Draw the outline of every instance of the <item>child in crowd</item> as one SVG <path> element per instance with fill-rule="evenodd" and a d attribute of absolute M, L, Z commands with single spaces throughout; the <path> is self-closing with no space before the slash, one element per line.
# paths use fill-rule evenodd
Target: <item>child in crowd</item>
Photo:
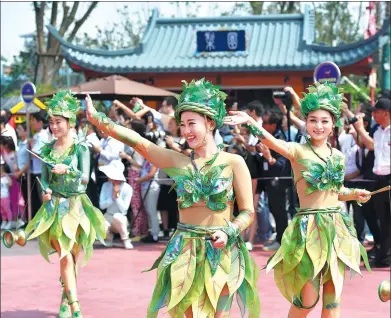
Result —
<path fill-rule="evenodd" d="M 5 170 L 5 163 L 3 157 L 0 157 L 0 173 L 1 179 L 0 177 L 1 183 L 1 208 L 0 206 L 2 220 L 1 227 L 2 230 L 10 230 L 12 227 L 12 217 L 10 197 L 10 188 L 12 184 L 12 180 L 8 175 Z"/>

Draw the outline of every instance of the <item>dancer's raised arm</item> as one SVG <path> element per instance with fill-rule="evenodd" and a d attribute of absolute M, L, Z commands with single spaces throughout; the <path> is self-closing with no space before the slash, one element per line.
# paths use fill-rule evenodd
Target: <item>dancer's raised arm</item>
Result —
<path fill-rule="evenodd" d="M 159 168 L 176 167 L 180 167 L 186 164 L 188 160 L 188 157 L 172 150 L 162 148 L 142 137 L 136 132 L 132 130 L 116 124 L 104 114 L 96 111 L 89 95 L 86 96 L 86 108 L 87 118 L 92 124 L 112 137 L 134 148 L 139 153 L 155 166 Z"/>
<path fill-rule="evenodd" d="M 293 155 L 291 153 L 289 149 L 289 143 L 283 140 L 277 139 L 263 128 L 250 116 L 246 113 L 242 111 L 229 111 L 230 116 L 225 117 L 224 123 L 230 125 L 246 124 L 250 132 L 255 136 L 265 145 L 271 149 L 279 153 L 283 156 L 290 160 L 293 159 Z"/>

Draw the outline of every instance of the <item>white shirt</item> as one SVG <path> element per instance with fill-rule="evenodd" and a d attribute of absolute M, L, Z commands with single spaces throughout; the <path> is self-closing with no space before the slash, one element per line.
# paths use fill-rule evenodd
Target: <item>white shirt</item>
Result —
<path fill-rule="evenodd" d="M 380 125 L 375 132 L 373 137 L 374 141 L 374 151 L 375 157 L 373 170 L 374 174 L 379 175 L 387 175 L 391 174 L 390 153 L 390 148 L 391 144 L 390 137 L 390 125 L 383 129 Z"/>
<path fill-rule="evenodd" d="M 345 175 L 349 174 L 354 173 L 360 170 L 357 164 L 356 156 L 358 156 L 358 161 L 359 165 L 362 165 L 362 149 L 356 144 L 350 149 L 349 156 L 345 158 L 345 167 L 346 165 Z"/>
<path fill-rule="evenodd" d="M 5 162 L 8 166 L 9 167 L 12 174 L 15 172 L 16 164 L 16 154 L 14 151 L 6 152 L 5 151 L 1 154 Z"/>
<path fill-rule="evenodd" d="M 158 178 L 159 169 L 158 168 L 153 178 L 149 180 L 142 182 L 141 187 L 142 190 L 146 190 L 149 188 L 152 190 L 157 190 L 160 188 L 159 184 L 156 179 Z M 150 172 L 152 164 L 146 160 L 145 160 L 142 169 L 141 167 L 140 177 L 144 177 L 145 176 Z"/>
<path fill-rule="evenodd" d="M 109 136 L 107 139 L 101 138 L 100 143 L 102 149 L 99 155 L 98 165 L 103 166 L 108 164 L 113 160 L 121 160 L 120 155 L 119 157 L 119 152 L 124 150 L 124 144 L 121 142 Z"/>
<path fill-rule="evenodd" d="M 113 201 L 112 196 L 113 190 L 113 186 L 112 182 L 105 182 L 102 186 L 100 195 L 99 206 L 101 210 L 107 209 L 105 214 L 113 215 L 119 213 L 126 216 L 128 210 L 130 205 L 131 200 L 133 193 L 133 189 L 127 182 L 122 182 L 120 188 L 119 197 Z"/>
<path fill-rule="evenodd" d="M 6 136 L 12 137 L 13 141 L 14 141 L 15 149 L 17 150 L 18 145 L 17 142 L 17 137 L 15 129 L 8 123 L 7 123 L 4 128 L 4 129 L 1 133 L 1 135 Z"/>
<path fill-rule="evenodd" d="M 9 191 L 10 185 L 9 180 L 7 176 L 3 176 L 0 178 L 1 188 L 1 198 L 8 198 L 10 194 Z"/>
<path fill-rule="evenodd" d="M 100 142 L 99 138 L 98 138 L 96 133 L 92 133 L 90 134 L 86 137 L 86 141 L 89 147 L 96 146 L 100 144 Z"/>
<path fill-rule="evenodd" d="M 127 145 L 125 145 L 125 153 L 126 153 L 133 158 L 133 159 L 140 167 L 140 168 L 133 165 L 131 165 L 131 169 L 133 170 L 140 171 L 142 166 L 143 166 L 145 158 L 137 152 L 131 147 Z"/>
<path fill-rule="evenodd" d="M 150 108 L 150 110 L 153 115 L 153 119 L 154 123 L 158 126 L 159 130 L 164 130 L 164 125 L 162 121 L 162 114 L 154 109 L 152 108 Z"/>
<path fill-rule="evenodd" d="M 27 149 L 28 144 L 28 140 L 26 139 L 25 141 L 21 140 L 19 141 L 19 145 L 16 155 L 17 153 L 17 166 L 19 170 L 22 170 L 28 163 L 29 158 L 29 154 L 26 149 Z"/>
<path fill-rule="evenodd" d="M 39 155 L 44 144 L 49 142 L 49 134 L 47 130 L 45 129 L 41 129 L 40 131 L 33 136 L 33 146 L 31 150 Z M 33 156 L 31 156 L 32 160 L 31 171 L 32 174 L 41 174 L 41 171 L 42 161 Z"/>
<path fill-rule="evenodd" d="M 357 145 L 353 135 L 349 134 L 344 131 L 343 131 L 338 138 L 339 143 L 340 145 L 341 151 L 344 155 L 345 159 L 345 167 L 346 165 L 345 175 L 347 175 L 358 171 L 359 167 L 357 165 L 356 158 L 356 154 L 358 151 L 359 161 L 360 166 L 362 163 L 362 152 L 361 148 Z"/>
<path fill-rule="evenodd" d="M 339 135 L 338 139 L 341 150 L 341 152 L 345 155 L 345 159 L 347 159 L 349 157 L 352 146 L 356 144 L 356 143 L 353 136 L 351 134 L 347 134 L 344 129 L 340 135 Z"/>
<path fill-rule="evenodd" d="M 214 136 L 214 140 L 217 145 L 219 145 L 224 143 L 224 141 L 219 131 L 220 130 L 216 130 L 216 132 Z"/>
<path fill-rule="evenodd" d="M 258 137 L 254 136 L 251 134 L 250 133 L 249 138 L 248 145 L 251 146 L 255 146 L 258 142 L 259 141 Z M 262 126 L 263 122 L 262 118 L 257 121 L 258 125 L 258 126 Z"/>

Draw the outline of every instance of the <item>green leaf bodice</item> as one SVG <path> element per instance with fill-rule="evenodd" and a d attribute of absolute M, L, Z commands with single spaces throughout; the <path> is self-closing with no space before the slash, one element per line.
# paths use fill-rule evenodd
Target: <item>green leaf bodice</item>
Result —
<path fill-rule="evenodd" d="M 334 155 L 327 158 L 325 163 L 313 160 L 307 159 L 302 159 L 298 161 L 307 169 L 305 170 L 301 170 L 302 177 L 306 180 L 308 187 L 306 191 L 307 194 L 317 191 L 328 191 L 339 192 L 342 187 L 344 182 L 345 168 L 344 162 L 342 157 L 338 155 Z"/>
<path fill-rule="evenodd" d="M 194 170 L 189 167 L 181 169 L 182 168 L 169 168 L 163 169 L 175 182 L 174 186 L 176 190 L 180 209 L 188 208 L 201 200 L 205 202 L 208 208 L 214 211 L 221 211 L 225 209 L 228 201 L 234 201 L 233 180 L 233 173 L 228 177 L 222 177 L 221 174 L 228 164 L 212 165 L 217 157 L 217 153 L 212 159 L 205 163 L 205 165 L 199 170 L 195 168 Z M 211 166 L 208 170 L 206 168 L 207 166 Z"/>
<path fill-rule="evenodd" d="M 42 182 L 45 187 L 49 187 L 53 192 L 56 195 L 63 197 L 67 197 L 78 194 L 85 193 L 87 187 L 86 182 L 82 183 L 83 179 L 88 179 L 89 175 L 90 159 L 88 146 L 83 142 L 76 142 L 71 146 L 62 154 L 57 153 L 54 149 L 55 140 L 42 147 L 40 154 L 41 157 L 49 163 L 54 165 L 59 164 L 64 164 L 68 166 L 69 173 L 62 175 L 52 173 L 50 167 L 46 164 L 42 162 Z"/>

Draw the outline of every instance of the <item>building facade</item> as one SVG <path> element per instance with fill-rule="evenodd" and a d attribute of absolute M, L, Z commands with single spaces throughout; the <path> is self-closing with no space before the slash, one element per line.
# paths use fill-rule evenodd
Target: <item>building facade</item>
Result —
<path fill-rule="evenodd" d="M 160 18 L 157 10 L 153 11 L 143 38 L 138 47 L 116 51 L 89 49 L 74 45 L 64 40 L 53 27 L 48 26 L 49 31 L 61 42 L 62 53 L 74 71 L 83 72 L 86 78 L 90 79 L 115 74 L 119 74 L 135 80 L 173 91 L 180 91 L 182 79 L 189 81 L 194 78 L 205 78 L 220 86 L 232 96 L 243 102 L 255 99 L 271 99 L 271 90 L 291 86 L 298 92 L 302 92 L 304 88 L 313 82 L 313 71 L 320 62 L 331 61 L 340 67 L 342 75 L 356 74 L 361 75 L 369 75 L 372 65 L 371 55 L 389 40 L 387 24 L 373 36 L 367 39 L 354 43 L 331 46 L 315 44 L 315 18 L 313 10 L 306 6 L 304 14 L 264 15 L 236 17 L 186 18 Z"/>

